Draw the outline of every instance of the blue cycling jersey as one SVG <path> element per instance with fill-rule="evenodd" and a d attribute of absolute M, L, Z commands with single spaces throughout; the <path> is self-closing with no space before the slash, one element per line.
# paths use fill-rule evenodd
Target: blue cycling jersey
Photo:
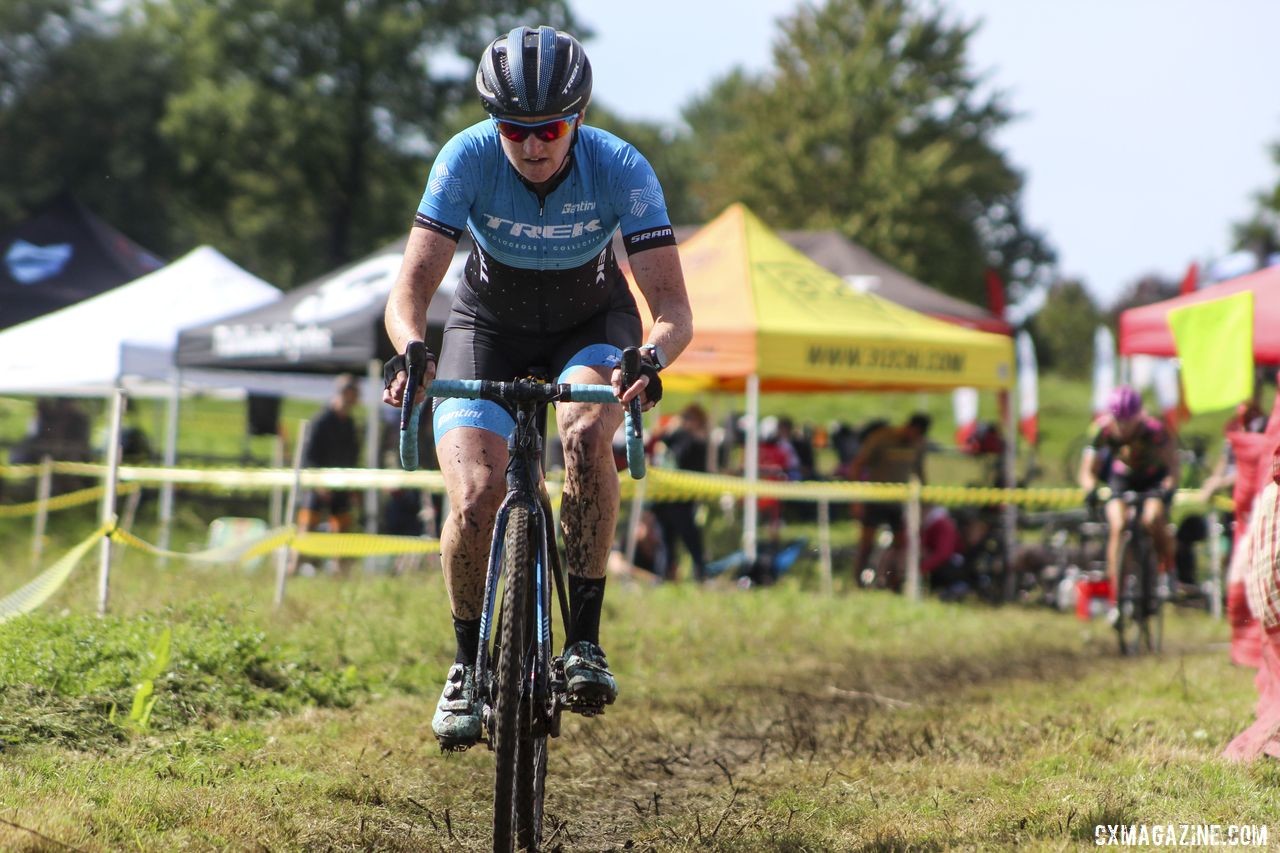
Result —
<path fill-rule="evenodd" d="M 466 226 L 483 254 L 505 266 L 525 270 L 571 270 L 600 259 L 620 227 L 628 252 L 675 243 L 661 187 L 652 167 L 632 145 L 605 131 L 584 125 L 577 128 L 569 169 L 543 199 L 523 181 L 502 150 L 499 134 L 489 119 L 460 132 L 445 145 L 437 156 L 414 222 L 457 239 Z"/>

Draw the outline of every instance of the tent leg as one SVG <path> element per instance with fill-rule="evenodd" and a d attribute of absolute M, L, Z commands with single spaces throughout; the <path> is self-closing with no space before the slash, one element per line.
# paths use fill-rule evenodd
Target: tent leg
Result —
<path fill-rule="evenodd" d="M 830 533 L 830 502 L 824 498 L 817 503 L 819 543 L 819 551 L 822 591 L 824 595 L 830 596 L 833 592 L 833 566 Z"/>
<path fill-rule="evenodd" d="M 286 509 L 286 524 L 292 524 L 295 515 L 300 484 L 302 460 L 307 438 L 308 421 L 304 419 L 299 421 L 299 427 L 293 462 L 293 479 L 290 489 Z M 283 603 L 286 579 L 288 572 L 292 549 L 292 541 L 277 550 L 277 560 L 276 587 L 273 603 L 277 608 Z"/>
<path fill-rule="evenodd" d="M 759 479 L 759 375 L 753 374 L 747 378 L 746 389 L 747 416 L 748 420 L 744 464 L 744 470 L 749 492 L 744 499 L 743 524 L 743 551 L 748 560 L 753 563 L 758 557 L 758 511 L 756 491 Z"/>
<path fill-rule="evenodd" d="M 181 383 L 181 370 L 176 370 L 172 373 L 170 394 L 167 407 L 163 464 L 170 469 L 176 466 L 176 447 L 178 435 Z M 167 479 L 161 486 L 159 501 L 159 515 L 160 529 L 158 535 L 158 547 L 162 550 L 169 550 L 174 503 L 174 484 Z M 161 556 L 158 561 L 163 568 L 168 558 Z"/>
<path fill-rule="evenodd" d="M 382 363 L 376 359 L 371 359 L 367 366 L 366 398 L 367 418 L 365 449 L 365 466 L 370 469 L 380 468 L 381 411 Z M 378 530 L 379 491 L 375 488 L 368 488 L 364 495 L 364 528 L 366 533 L 373 534 Z M 364 561 L 364 571 L 369 574 L 375 567 L 375 557 L 367 556 Z"/>
<path fill-rule="evenodd" d="M 905 528 L 906 541 L 905 556 L 905 590 L 908 600 L 917 601 L 921 600 L 920 551 L 922 517 L 921 496 L 921 480 L 913 474 L 908 484 L 908 498 L 905 508 L 906 523 Z"/>
<path fill-rule="evenodd" d="M 1223 526 L 1221 522 L 1221 516 L 1217 509 L 1210 508 L 1208 528 L 1209 534 L 1210 574 L 1212 589 L 1212 596 L 1210 602 L 1210 612 L 1213 617 L 1219 620 L 1223 618 L 1222 584 L 1222 571 L 1223 553 L 1222 542 Z"/>
<path fill-rule="evenodd" d="M 107 472 L 101 508 L 100 518 L 102 525 L 115 525 L 116 493 L 119 469 L 121 428 L 126 399 L 124 390 L 117 387 L 112 398 L 111 420 L 107 443 Z M 106 615 L 108 605 L 112 542 L 109 533 L 101 540 L 97 612 L 100 617 Z"/>
<path fill-rule="evenodd" d="M 43 542 L 47 525 L 48 513 L 48 504 L 51 494 L 52 466 L 52 458 L 46 453 L 41 460 L 39 477 L 37 487 L 37 511 L 34 518 L 32 554 L 33 569 L 38 571 L 43 551 Z"/>
<path fill-rule="evenodd" d="M 270 527 L 274 529 L 281 526 L 284 522 L 283 515 L 283 505 L 284 497 L 282 485 L 274 485 L 271 487 L 268 510 Z M 272 442 L 271 468 L 280 469 L 284 467 L 285 442 L 284 436 L 278 431 Z"/>
<path fill-rule="evenodd" d="M 1016 596 L 1019 579 L 1015 567 L 1015 557 L 1017 542 L 1018 509 L 1014 502 L 1006 501 L 1002 506 L 1004 563 L 1006 572 L 1004 596 L 1004 601 L 1012 601 Z M 1000 392 L 1006 395 L 1005 418 L 1005 431 L 1006 439 L 1002 459 L 1002 467 L 1006 488 L 1016 488 L 1016 451 L 1019 438 L 1017 413 L 1008 392 Z"/>

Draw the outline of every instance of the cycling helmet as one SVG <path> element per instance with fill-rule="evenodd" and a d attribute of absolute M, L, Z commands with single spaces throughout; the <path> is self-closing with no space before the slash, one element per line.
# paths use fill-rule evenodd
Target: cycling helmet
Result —
<path fill-rule="evenodd" d="M 1108 398 L 1108 410 L 1116 419 L 1128 419 L 1137 415 L 1142 410 L 1142 400 L 1140 395 L 1135 389 L 1128 385 L 1119 385 L 1113 389 Z"/>
<path fill-rule="evenodd" d="M 567 114 L 582 111 L 590 100 L 592 85 L 591 67 L 581 43 L 572 36 L 548 26 L 536 28 L 518 27 L 491 42 L 482 55 L 476 75 L 476 86 L 484 108 L 494 116 L 510 118 Z"/>

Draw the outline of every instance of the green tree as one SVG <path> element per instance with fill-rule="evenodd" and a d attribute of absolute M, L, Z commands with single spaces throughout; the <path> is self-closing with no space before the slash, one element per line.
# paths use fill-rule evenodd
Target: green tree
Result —
<path fill-rule="evenodd" d="M 1000 93 L 984 93 L 981 79 L 970 67 L 966 52 L 975 27 L 950 23 L 941 12 L 923 10 L 916 0 L 829 0 L 818 6 L 805 5 L 782 23 L 772 68 L 760 78 L 733 72 L 683 112 L 709 164 L 700 191 L 712 211 L 740 199 L 775 227 L 837 229 L 924 282 L 971 301 L 982 301 L 985 268 L 995 268 L 1016 289 L 1042 285 L 1054 256 L 1042 237 L 1026 226 L 1019 209 L 1023 180 L 992 139 L 1013 117 Z"/>
<path fill-rule="evenodd" d="M 24 217 L 63 190 L 70 190 L 148 247 L 165 254 L 175 248 L 167 239 L 166 190 L 172 186 L 173 160 L 156 130 L 164 111 L 172 66 L 170 54 L 117 16 L 101 12 L 92 0 L 26 0 L 0 6 L 0 163 L 0 223 Z"/>
<path fill-rule="evenodd" d="M 711 212 L 703 205 L 694 188 L 699 176 L 699 154 L 694 140 L 687 132 L 650 122 L 625 119 L 601 103 L 600 96 L 608 93 L 596 93 L 588 113 L 587 123 L 616 135 L 634 145 L 650 163 L 662 184 L 670 218 L 674 225 L 693 224 L 705 222 Z"/>
<path fill-rule="evenodd" d="M 169 0 L 146 5 L 146 22 L 150 31 L 161 33 L 183 59 L 180 77 L 159 130 L 178 155 L 185 205 L 181 215 L 198 241 L 240 246 L 241 260 L 279 283 L 294 283 L 333 267 L 406 230 L 424 183 L 430 158 L 447 137 L 447 127 L 463 101 L 471 100 L 475 59 L 489 39 L 515 25 L 535 21 L 572 30 L 574 22 L 564 0 L 440 2 L 420 0 Z"/>
<path fill-rule="evenodd" d="M 342 263 L 407 230 L 434 153 L 451 131 L 480 113 L 472 103 L 474 62 L 489 39 L 521 23 L 546 23 L 580 33 L 565 0 L 458 0 L 114 0 L 17 0 L 0 4 L 0 163 L 0 219 L 24 216 L 61 190 L 70 190 L 145 246 L 171 256 L 206 241 L 277 285 L 290 286 Z"/>
<path fill-rule="evenodd" d="M 1044 304 L 1031 321 L 1029 327 L 1036 344 L 1039 367 L 1043 370 L 1052 370 L 1066 377 L 1087 377 L 1092 369 L 1092 342 L 1095 329 L 1106 321 L 1103 313 L 1081 282 L 1073 280 L 1055 282 L 1048 290 Z"/>
<path fill-rule="evenodd" d="M 1259 260 L 1264 263 L 1272 256 L 1280 251 L 1280 179 L 1270 189 L 1258 192 L 1254 197 L 1255 208 L 1249 219 L 1233 225 L 1233 245 L 1236 250 L 1250 249 L 1259 255 Z M 1270 147 L 1270 157 L 1280 171 L 1280 144 L 1275 144 Z"/>

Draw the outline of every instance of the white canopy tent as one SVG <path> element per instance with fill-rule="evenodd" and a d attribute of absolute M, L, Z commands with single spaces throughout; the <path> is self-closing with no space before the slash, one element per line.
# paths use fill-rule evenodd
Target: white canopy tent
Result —
<path fill-rule="evenodd" d="M 173 353 L 180 330 L 226 315 L 274 302 L 282 296 L 279 290 L 236 265 L 211 246 L 201 246 L 160 269 L 94 297 L 0 332 L 0 394 L 103 396 L 122 386 L 136 396 L 168 396 L 173 375 Z M 183 371 L 183 384 L 204 388 L 226 388 L 322 399 L 331 393 L 331 382 L 310 377 L 218 371 Z"/>

